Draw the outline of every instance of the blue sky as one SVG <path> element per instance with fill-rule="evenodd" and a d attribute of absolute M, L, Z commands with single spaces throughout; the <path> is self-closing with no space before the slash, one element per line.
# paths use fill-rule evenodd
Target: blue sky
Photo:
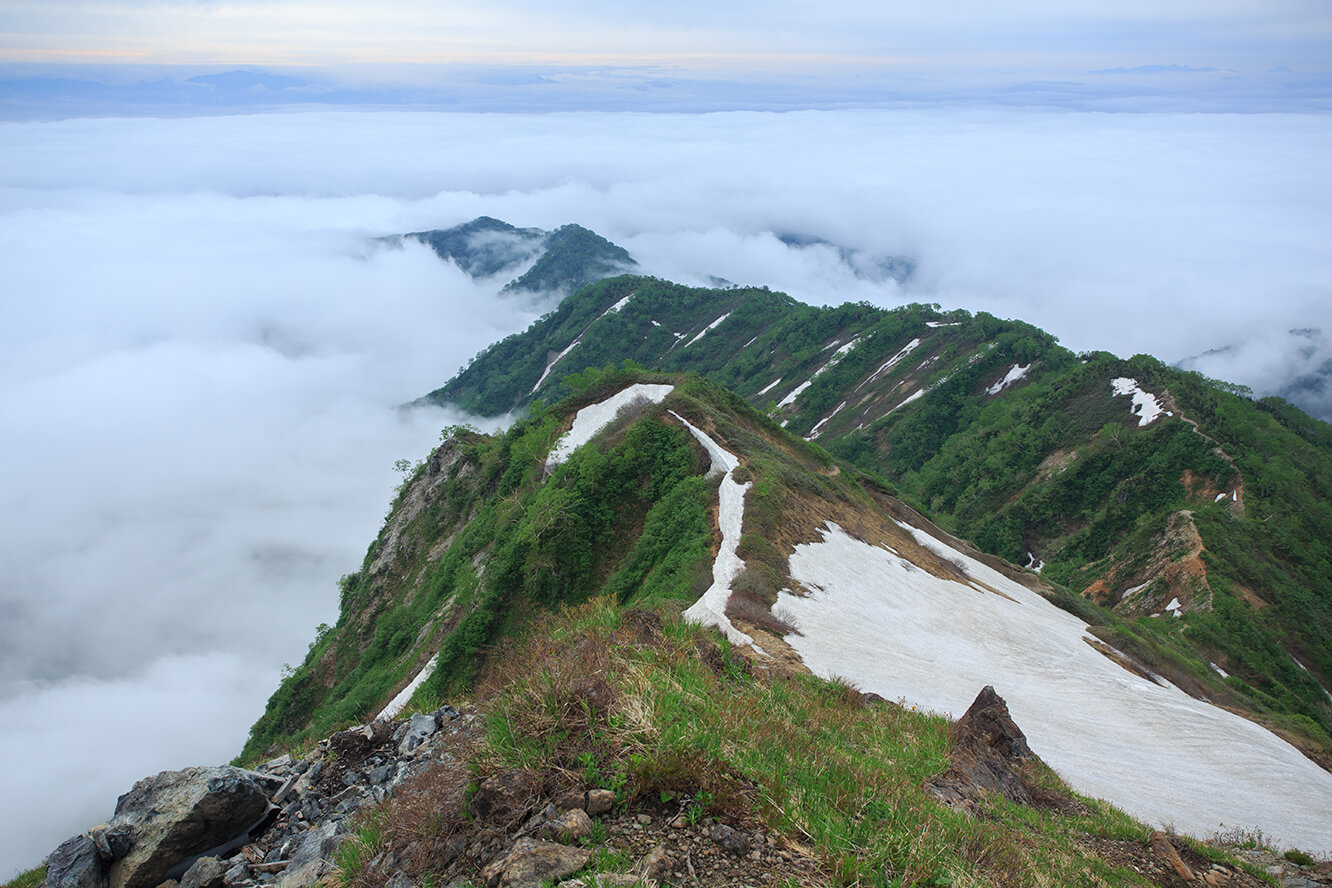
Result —
<path fill-rule="evenodd" d="M 5 0 L 0 3 L 0 114 L 12 116 L 150 111 L 158 108 L 234 108 L 315 101 L 343 105 L 388 104 L 478 110 L 705 110 L 743 108 L 855 107 L 947 102 L 1043 105 L 1104 110 L 1303 110 L 1332 108 L 1332 6 L 1316 0 L 1078 3 L 895 2 L 614 4 L 597 0 L 558 4 L 508 0 L 484 4 L 395 0 L 373 4 L 306 0 Z M 227 82 L 190 80 L 239 68 L 268 75 Z"/>

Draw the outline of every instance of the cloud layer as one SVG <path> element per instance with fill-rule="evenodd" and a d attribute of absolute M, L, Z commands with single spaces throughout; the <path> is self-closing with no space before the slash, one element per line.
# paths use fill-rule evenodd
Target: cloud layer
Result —
<path fill-rule="evenodd" d="M 0 777 L 0 797 L 41 799 L 0 836 L 0 877 L 101 818 L 135 779 L 162 768 L 229 759 L 276 683 L 281 664 L 300 660 L 317 624 L 335 619 L 337 576 L 356 568 L 392 497 L 394 458 L 422 456 L 451 416 L 396 412 L 393 407 L 441 384 L 481 346 L 525 326 L 549 305 L 495 297 L 500 282 L 474 282 L 417 244 L 388 250 L 373 237 L 457 224 L 482 213 L 542 229 L 578 221 L 628 248 L 650 273 L 691 282 L 716 274 L 741 284 L 766 284 L 813 303 L 931 301 L 1035 322 L 1074 348 L 1153 353 L 1169 362 L 1227 345 L 1245 360 L 1206 368 L 1260 388 L 1279 385 L 1287 364 L 1254 358 L 1260 349 L 1280 352 L 1291 328 L 1332 328 L 1332 120 L 1318 115 L 1131 115 L 957 111 L 682 115 L 616 114 L 480 115 L 327 112 L 208 118 L 0 123 L 0 435 L 11 470 L 0 475 L 0 564 L 0 758 L 21 764 Z M 917 271 L 907 284 L 855 274 L 832 247 L 789 248 L 777 234 L 809 235 L 866 255 L 911 257 Z M 1327 359 L 1328 336 L 1305 335 L 1303 366 Z"/>

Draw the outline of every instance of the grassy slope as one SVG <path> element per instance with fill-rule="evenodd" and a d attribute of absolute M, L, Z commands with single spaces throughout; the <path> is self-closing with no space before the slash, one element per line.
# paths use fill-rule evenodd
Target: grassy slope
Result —
<path fill-rule="evenodd" d="M 1136 869 L 1149 830 L 1106 803 L 1074 796 L 1045 766 L 1033 762 L 1026 776 L 1041 789 L 1042 803 L 1030 808 L 989 796 L 974 816 L 942 806 L 921 785 L 948 767 L 949 723 L 939 717 L 889 703 L 871 704 L 846 685 L 802 675 L 772 674 L 737 654 L 713 633 L 681 622 L 667 607 L 665 617 L 600 598 L 545 617 L 503 649 L 478 691 L 476 703 L 487 715 L 487 743 L 479 757 L 439 778 L 428 791 L 441 799 L 466 797 L 465 783 L 506 768 L 525 768 L 559 784 L 611 789 L 628 809 L 682 815 L 691 823 L 714 819 L 775 834 L 817 861 L 817 884 L 881 886 L 1125 886 L 1158 884 Z M 380 851 L 390 845 L 419 849 L 410 865 L 414 879 L 431 878 L 432 848 L 469 836 L 466 819 L 438 817 L 422 831 L 418 796 L 380 810 L 364 840 Z M 623 871 L 625 861 L 598 845 L 594 830 L 592 871 Z M 1187 842 L 1194 859 L 1224 860 L 1216 849 Z M 378 884 L 354 866 L 347 873 L 348 884 L 369 888 Z M 347 858 L 359 862 L 373 855 L 358 852 Z"/>

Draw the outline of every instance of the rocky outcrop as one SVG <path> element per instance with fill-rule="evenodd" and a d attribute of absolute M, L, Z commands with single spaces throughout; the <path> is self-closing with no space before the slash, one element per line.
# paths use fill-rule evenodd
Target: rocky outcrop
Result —
<path fill-rule="evenodd" d="M 63 842 L 48 858 L 47 888 L 154 888 L 170 879 L 179 879 L 179 888 L 246 888 L 273 883 L 281 888 L 306 888 L 327 872 L 351 816 L 366 804 L 382 801 L 394 787 L 413 776 L 438 735 L 470 727 L 473 719 L 448 706 L 427 715 L 415 715 L 401 722 L 359 727 L 335 734 L 299 763 L 284 755 L 253 771 L 227 766 L 166 771 L 140 781 L 118 800 L 112 821 Z"/>
<path fill-rule="evenodd" d="M 1005 702 L 991 686 L 986 686 L 952 730 L 953 749 L 950 755 L 950 766 L 943 775 L 925 782 L 925 789 L 945 804 L 958 809 L 973 810 L 985 793 L 994 793 L 1021 804 L 1033 804 L 1033 790 L 1021 773 L 1022 765 L 1035 759 L 1020 728 L 1013 722 Z"/>
<path fill-rule="evenodd" d="M 153 888 L 182 862 L 242 837 L 263 818 L 269 808 L 269 792 L 263 784 L 271 782 L 271 778 L 228 766 L 163 772 L 140 781 L 117 802 L 113 824 L 125 827 L 132 838 L 128 853 L 112 863 L 109 873 L 109 888 Z"/>

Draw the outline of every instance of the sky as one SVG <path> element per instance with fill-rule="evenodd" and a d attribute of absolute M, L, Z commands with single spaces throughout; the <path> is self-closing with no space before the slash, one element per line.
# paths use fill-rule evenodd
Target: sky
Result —
<path fill-rule="evenodd" d="M 300 662 L 318 624 L 336 620 L 338 576 L 356 570 L 393 497 L 396 460 L 422 458 L 457 413 L 397 409 L 447 380 L 475 351 L 535 320 L 558 299 L 499 296 L 500 281 L 474 281 L 417 244 L 390 249 L 379 236 L 457 224 L 483 214 L 543 229 L 578 221 L 627 248 L 650 274 L 691 283 L 720 277 L 786 291 L 810 303 L 929 301 L 1033 322 L 1072 348 L 1153 354 L 1270 392 L 1332 378 L 1332 131 L 1328 10 L 1320 3 L 1043 4 L 983 5 L 874 4 L 675 6 L 669 12 L 588 2 L 552 7 L 521 4 L 210 2 L 0 2 L 0 439 L 7 468 L 0 476 L 0 757 L 0 797 L 35 800 L 0 816 L 0 879 L 110 813 L 117 795 L 156 770 L 230 760 L 288 664 Z M 906 285 L 858 276 L 833 247 L 791 248 L 778 235 L 816 236 L 862 256 L 905 256 L 917 269 Z M 1307 401 L 1332 417 L 1332 389 Z"/>
<path fill-rule="evenodd" d="M 552 4 L 521 0 L 472 3 L 389 0 L 373 4 L 325 0 L 0 0 L 0 113 L 13 117 L 51 114 L 161 113 L 308 102 L 445 107 L 457 110 L 696 110 L 821 108 L 978 102 L 1110 110 L 1299 110 L 1332 108 L 1332 10 L 1321 0 L 1204 0 L 1097 2 L 1026 0 L 1008 3 L 838 0 L 817 4 L 744 0 L 728 3 L 617 4 L 596 0 Z M 237 69 L 250 76 L 217 80 Z"/>

